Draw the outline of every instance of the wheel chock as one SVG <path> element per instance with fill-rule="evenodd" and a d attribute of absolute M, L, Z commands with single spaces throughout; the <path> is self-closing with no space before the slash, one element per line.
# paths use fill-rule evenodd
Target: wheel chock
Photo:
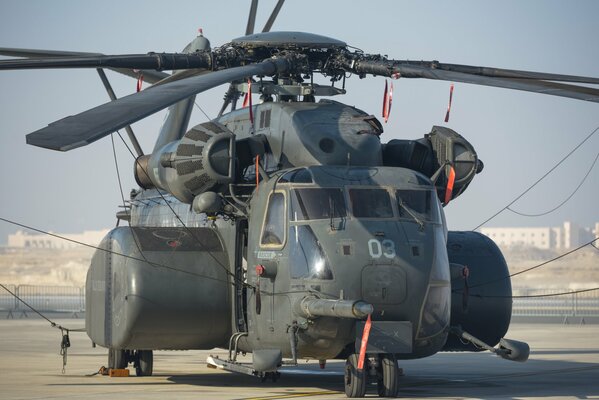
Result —
<path fill-rule="evenodd" d="M 127 369 L 109 369 L 108 373 L 109 377 L 129 377 L 129 370 Z"/>

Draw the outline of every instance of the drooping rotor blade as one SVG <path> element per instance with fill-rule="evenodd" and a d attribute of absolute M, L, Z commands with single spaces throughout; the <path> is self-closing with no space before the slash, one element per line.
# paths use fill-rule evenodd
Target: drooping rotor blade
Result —
<path fill-rule="evenodd" d="M 84 56 L 97 56 L 102 55 L 102 53 L 86 52 L 79 52 L 67 51 L 53 50 L 35 49 L 13 48 L 8 48 L 0 47 L 0 55 L 6 56 L 17 57 L 35 58 L 48 57 L 61 57 Z"/>
<path fill-rule="evenodd" d="M 435 62 L 430 64 L 389 60 L 365 60 L 348 63 L 344 66 L 346 71 L 361 74 L 372 74 L 392 77 L 415 78 L 421 78 L 459 82 L 533 92 L 550 95 L 565 97 L 594 102 L 599 102 L 599 89 L 583 86 L 563 84 L 539 79 L 507 77 L 498 77 L 486 76 L 437 68 Z M 596 78 L 585 77 L 563 76 L 565 81 L 572 81 L 590 83 L 595 83 Z M 550 76 L 556 80 L 557 74 L 547 74 L 524 71 L 516 71 L 522 75 L 529 74 L 528 76 Z"/>
<path fill-rule="evenodd" d="M 37 146 L 55 150 L 66 151 L 89 144 L 125 126 L 161 110 L 174 103 L 224 83 L 255 75 L 267 76 L 284 71 L 289 68 L 289 61 L 284 58 L 268 59 L 260 63 L 217 71 L 207 75 L 197 76 L 146 89 L 142 91 L 99 106 L 76 115 L 68 117 L 52 123 L 47 127 L 27 135 L 27 143 Z"/>
<path fill-rule="evenodd" d="M 0 60 L 0 70 L 19 69 L 66 68 L 116 68 L 139 69 L 171 70 L 197 68 L 210 68 L 212 64 L 212 57 L 210 51 L 198 51 L 190 54 L 170 53 L 156 53 L 125 55 L 109 55 L 81 56 L 22 59 Z"/>
<path fill-rule="evenodd" d="M 258 2 L 258 0 L 252 0 L 252 2 L 250 8 L 250 12 L 249 12 L 245 35 L 249 35 L 253 33 L 254 33 L 254 29 L 255 25 L 256 17 Z"/>
<path fill-rule="evenodd" d="M 104 86 L 108 94 L 110 99 L 113 101 L 117 100 L 116 94 L 115 94 L 109 81 L 106 75 L 102 69 L 98 68 L 97 71 Z M 137 153 L 138 157 L 144 155 L 143 151 L 130 125 L 126 125 L 125 129 L 133 146 Z"/>
<path fill-rule="evenodd" d="M 565 82 L 580 83 L 599 84 L 599 78 L 577 76 L 528 71 L 505 69 L 491 67 L 487 67 L 464 65 L 433 62 L 428 62 L 410 61 L 406 63 L 414 65 L 418 65 L 442 70 L 459 72 L 476 75 L 491 77 L 505 78 L 528 79 Z"/>
<path fill-rule="evenodd" d="M 278 1 L 273 10 L 262 31 L 263 33 L 265 32 L 269 32 L 277 17 L 279 12 L 282 7 L 285 0 L 278 0 Z"/>
<path fill-rule="evenodd" d="M 47 50 L 33 49 L 11 48 L 0 48 L 0 55 L 5 56 L 30 58 L 55 57 L 94 56 L 104 56 L 100 53 L 82 52 Z M 140 71 L 143 76 L 143 81 L 153 84 L 162 80 L 170 76 L 169 74 L 151 69 L 139 69 L 139 72 L 123 68 L 109 68 L 110 70 L 138 79 Z"/>

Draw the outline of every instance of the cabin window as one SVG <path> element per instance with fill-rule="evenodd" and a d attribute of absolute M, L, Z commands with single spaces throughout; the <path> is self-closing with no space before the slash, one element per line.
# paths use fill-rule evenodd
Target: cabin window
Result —
<path fill-rule="evenodd" d="M 346 216 L 346 208 L 342 190 L 338 188 L 303 188 L 301 189 L 294 189 L 290 190 L 291 208 L 291 221 L 297 221 L 314 220 L 321 219 L 340 218 Z"/>
<path fill-rule="evenodd" d="M 362 218 L 393 218 L 393 212 L 391 200 L 388 191 L 385 189 L 379 189 L 369 188 L 367 189 L 350 189 L 349 193 L 353 214 L 355 217 Z"/>
<path fill-rule="evenodd" d="M 283 245 L 285 237 L 285 202 L 283 193 L 279 192 L 275 192 L 270 195 L 266 216 L 263 227 L 263 230 L 260 243 L 264 246 L 274 246 L 278 247 Z"/>

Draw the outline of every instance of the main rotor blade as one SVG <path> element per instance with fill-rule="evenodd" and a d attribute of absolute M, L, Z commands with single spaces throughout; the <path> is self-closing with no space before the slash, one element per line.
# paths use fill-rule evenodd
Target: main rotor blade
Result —
<path fill-rule="evenodd" d="M 82 56 L 23 59 L 0 60 L 0 70 L 19 69 L 66 68 L 116 68 L 139 69 L 172 70 L 180 69 L 201 68 L 211 68 L 212 62 L 211 51 L 198 51 L 190 54 L 170 53 L 157 53 L 126 55 L 108 55 Z"/>
<path fill-rule="evenodd" d="M 439 63 L 435 61 L 431 62 L 425 61 L 410 61 L 401 63 L 407 63 L 407 64 L 427 67 L 435 69 L 439 69 L 476 75 L 491 77 L 505 78 L 528 79 L 580 83 L 599 84 L 599 78 L 557 74 L 539 72 L 516 70 L 487 67 L 464 65 Z"/>
<path fill-rule="evenodd" d="M 554 80 L 561 76 L 563 81 L 574 82 L 595 83 L 598 79 L 589 77 L 580 77 L 565 75 L 548 74 L 525 71 L 503 70 L 505 76 L 521 75 L 523 77 L 498 77 L 454 71 L 437 67 L 438 63 L 388 60 L 365 60 L 349 63 L 344 66 L 344 70 L 361 74 L 372 74 L 392 77 L 397 76 L 405 78 L 421 78 L 459 82 L 533 92 L 594 102 L 599 102 L 599 89 L 582 86 L 564 84 L 552 82 L 540 79 L 523 78 L 524 75 L 550 77 Z"/>
<path fill-rule="evenodd" d="M 66 151 L 89 144 L 123 127 L 161 110 L 174 103 L 219 85 L 225 83 L 255 75 L 267 76 L 284 71 L 289 67 L 289 61 L 284 58 L 278 58 L 268 60 L 255 64 L 217 71 L 206 75 L 196 76 L 147 89 L 99 106 L 76 115 L 68 117 L 52 123 L 47 127 L 27 135 L 26 139 L 28 144 L 55 150 Z"/>
<path fill-rule="evenodd" d="M 278 1 L 273 10 L 262 31 L 263 33 L 265 32 L 269 32 L 277 17 L 279 12 L 282 7 L 285 0 L 278 0 Z"/>
<path fill-rule="evenodd" d="M 532 79 L 500 78 L 496 77 L 489 77 L 458 72 L 432 69 L 424 69 L 420 67 L 410 66 L 399 68 L 401 76 L 408 78 L 423 78 L 467 83 L 511 89 L 532 92 L 594 102 L 599 102 L 599 89 L 558 83 Z"/>
<path fill-rule="evenodd" d="M 90 56 L 102 56 L 105 54 L 98 53 L 65 51 L 47 50 L 33 49 L 11 48 L 0 48 L 0 55 L 16 57 L 36 58 L 47 57 L 57 57 Z M 113 71 L 117 72 L 136 79 L 140 76 L 140 72 L 142 73 L 144 81 L 153 84 L 158 82 L 170 76 L 169 74 L 151 69 L 138 69 L 139 72 L 123 68 L 107 68 Z"/>
<path fill-rule="evenodd" d="M 116 95 L 103 69 L 98 68 L 97 71 L 110 99 L 113 101 L 117 100 Z M 130 125 L 126 125 L 125 129 L 134 148 L 136 152 L 138 157 L 143 156 L 144 154 L 142 149 Z"/>
<path fill-rule="evenodd" d="M 248 16 L 248 20 L 245 34 L 246 36 L 254 33 L 254 29 L 255 25 L 257 9 L 258 4 L 258 0 L 252 0 L 250 11 Z"/>

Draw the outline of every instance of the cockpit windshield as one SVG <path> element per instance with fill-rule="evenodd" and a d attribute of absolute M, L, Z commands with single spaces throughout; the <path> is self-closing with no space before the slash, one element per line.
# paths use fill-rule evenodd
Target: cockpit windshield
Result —
<path fill-rule="evenodd" d="M 431 190 L 422 190 L 400 189 L 395 191 L 398 204 L 398 209 L 400 217 L 405 218 L 415 218 L 427 221 L 438 221 L 437 213 L 434 211 L 432 202 L 433 200 L 433 194 Z"/>
<path fill-rule="evenodd" d="M 343 192 L 341 188 L 299 188 L 290 190 L 291 208 L 291 221 L 299 221 L 323 219 L 338 218 L 346 217 L 346 210 Z"/>
<path fill-rule="evenodd" d="M 354 216 L 360 218 L 392 218 L 393 214 L 392 203 L 390 199 L 389 193 L 386 189 L 362 188 L 358 189 L 349 189 L 349 195 Z"/>

